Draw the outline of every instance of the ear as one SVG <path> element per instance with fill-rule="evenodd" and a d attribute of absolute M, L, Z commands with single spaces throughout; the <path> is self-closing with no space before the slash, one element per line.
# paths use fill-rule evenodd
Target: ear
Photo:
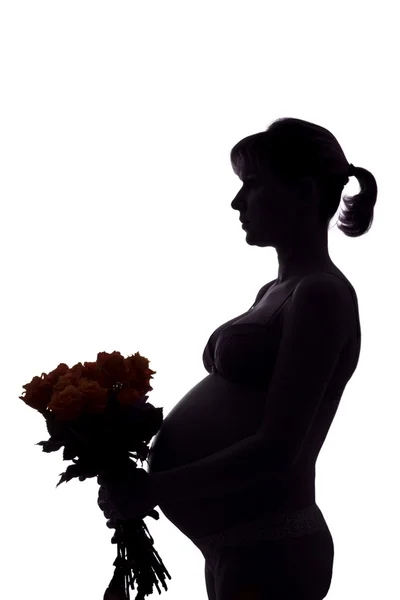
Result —
<path fill-rule="evenodd" d="M 298 188 L 301 201 L 302 200 L 309 201 L 315 199 L 318 193 L 318 187 L 317 183 L 315 179 L 309 176 L 300 179 L 299 181 Z"/>
<path fill-rule="evenodd" d="M 320 194 L 318 185 L 315 179 L 309 176 L 300 179 L 298 183 L 298 207 L 301 212 L 308 211 L 313 211 L 317 208 Z"/>

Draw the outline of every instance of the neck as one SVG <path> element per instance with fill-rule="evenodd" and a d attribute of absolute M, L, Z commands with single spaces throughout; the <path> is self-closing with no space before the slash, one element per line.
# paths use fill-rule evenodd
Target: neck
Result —
<path fill-rule="evenodd" d="M 325 230 L 316 235 L 303 235 L 301 239 L 291 239 L 290 243 L 284 246 L 276 247 L 278 258 L 279 267 L 278 274 L 278 282 L 283 282 L 292 277 L 296 277 L 309 274 L 318 271 L 328 271 L 336 268 L 329 255 L 327 241 L 327 231 Z"/>

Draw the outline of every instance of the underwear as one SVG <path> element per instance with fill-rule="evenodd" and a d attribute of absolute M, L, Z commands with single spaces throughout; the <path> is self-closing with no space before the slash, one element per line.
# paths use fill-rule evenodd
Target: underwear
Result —
<path fill-rule="evenodd" d="M 190 539 L 198 547 L 206 558 L 222 547 L 231 546 L 265 540 L 281 540 L 287 538 L 300 537 L 322 531 L 329 532 L 328 526 L 318 505 L 314 504 L 305 508 L 277 513 L 268 512 L 254 520 L 237 525 L 211 535 Z"/>

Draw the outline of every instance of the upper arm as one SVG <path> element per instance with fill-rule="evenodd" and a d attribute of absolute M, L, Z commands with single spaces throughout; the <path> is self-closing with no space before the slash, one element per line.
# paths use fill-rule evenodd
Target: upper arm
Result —
<path fill-rule="evenodd" d="M 257 438 L 277 452 L 276 460 L 286 469 L 291 469 L 296 463 L 304 441 L 312 424 L 338 362 L 341 352 L 351 336 L 351 295 L 344 281 L 328 274 L 319 274 L 303 279 L 295 290 L 285 315 L 279 349 L 273 375 L 268 390 L 262 422 L 256 434 Z"/>

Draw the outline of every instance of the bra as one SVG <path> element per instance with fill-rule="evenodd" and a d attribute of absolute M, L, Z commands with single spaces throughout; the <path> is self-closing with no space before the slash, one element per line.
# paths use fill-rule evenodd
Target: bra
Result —
<path fill-rule="evenodd" d="M 277 282 L 277 278 L 262 287 L 259 291 L 255 301 L 249 310 L 219 326 L 211 335 L 203 352 L 203 364 L 208 373 L 217 372 L 225 378 L 237 384 L 243 384 L 248 387 L 263 385 L 271 379 L 278 354 L 283 322 L 283 313 L 282 308 L 291 297 L 297 286 L 296 280 L 282 302 L 270 317 L 266 323 L 256 323 L 240 322 L 260 302 L 265 293 Z M 352 295 L 355 307 L 358 315 L 358 303 L 354 288 L 347 282 Z M 358 320 L 358 337 L 361 338 L 360 325 Z"/>
<path fill-rule="evenodd" d="M 210 336 L 203 353 L 203 365 L 209 373 L 218 372 L 225 378 L 235 383 L 242 383 L 247 385 L 256 385 L 269 380 L 272 375 L 279 348 L 282 323 L 281 312 L 282 307 L 292 294 L 294 289 L 288 295 L 265 324 L 240 322 L 258 303 L 269 289 L 278 280 L 273 280 L 260 289 L 254 303 L 249 310 L 219 326 Z"/>

